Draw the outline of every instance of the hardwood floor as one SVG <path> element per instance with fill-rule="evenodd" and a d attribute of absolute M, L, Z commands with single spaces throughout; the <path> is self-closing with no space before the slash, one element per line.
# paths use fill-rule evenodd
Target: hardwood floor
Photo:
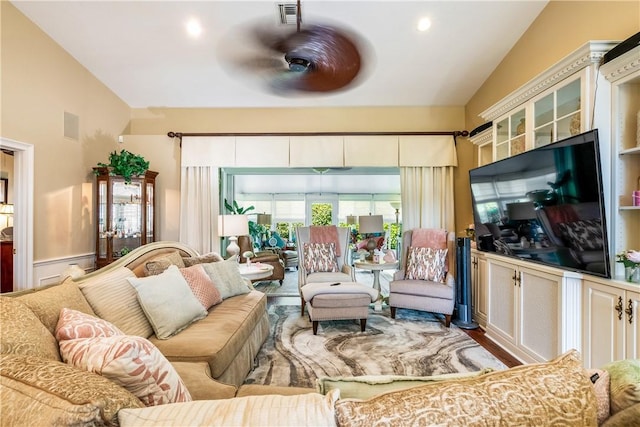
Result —
<path fill-rule="evenodd" d="M 472 330 L 461 329 L 479 344 L 502 362 L 508 367 L 513 367 L 523 364 L 503 349 L 492 341 L 486 338 L 484 331 L 479 328 Z M 267 295 L 268 306 L 275 305 L 300 305 L 300 297 L 284 297 L 273 295 Z"/>

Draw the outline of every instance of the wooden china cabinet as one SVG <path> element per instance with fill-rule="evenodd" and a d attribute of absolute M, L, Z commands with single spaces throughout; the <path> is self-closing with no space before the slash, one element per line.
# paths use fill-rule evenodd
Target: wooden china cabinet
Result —
<path fill-rule="evenodd" d="M 109 169 L 105 167 L 98 167 L 93 169 L 97 175 L 96 200 L 96 267 L 100 268 L 111 263 L 139 246 L 155 241 L 155 180 L 158 173 L 153 171 L 148 171 L 142 176 L 132 177 L 128 184 L 123 177 L 109 174 Z"/>

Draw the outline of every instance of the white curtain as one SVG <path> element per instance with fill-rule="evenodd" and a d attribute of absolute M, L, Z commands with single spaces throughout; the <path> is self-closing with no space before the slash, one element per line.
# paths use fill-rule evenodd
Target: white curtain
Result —
<path fill-rule="evenodd" d="M 400 174 L 402 207 L 403 229 L 408 230 L 415 228 L 442 228 L 448 231 L 455 231 L 454 174 L 454 169 L 457 165 L 457 157 L 454 137 L 426 137 L 411 147 L 415 157 L 408 156 L 406 160 L 401 159 L 405 164 L 400 166 Z"/>
<path fill-rule="evenodd" d="M 403 230 L 409 230 L 415 228 L 441 228 L 451 231 L 455 231 L 454 198 L 454 186 L 453 182 L 454 166 L 445 166 L 443 167 L 400 167 L 400 173 L 402 206 Z"/>

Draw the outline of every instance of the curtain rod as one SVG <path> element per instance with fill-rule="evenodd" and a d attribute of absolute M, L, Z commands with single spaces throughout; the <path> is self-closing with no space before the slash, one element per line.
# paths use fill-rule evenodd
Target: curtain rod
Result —
<path fill-rule="evenodd" d="M 455 138 L 459 136 L 466 137 L 469 135 L 469 131 L 464 130 L 460 131 L 437 131 L 415 132 L 287 132 L 265 133 L 191 133 L 175 132 L 171 131 L 167 133 L 167 137 L 174 138 L 190 137 L 211 136 L 346 136 L 382 136 L 389 135 L 412 136 L 445 136 L 450 135 Z"/>

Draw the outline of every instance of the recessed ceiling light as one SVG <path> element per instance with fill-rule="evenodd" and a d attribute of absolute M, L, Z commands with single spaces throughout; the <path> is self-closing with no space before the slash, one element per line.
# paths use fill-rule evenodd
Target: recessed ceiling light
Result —
<path fill-rule="evenodd" d="M 202 32 L 202 28 L 199 22 L 195 19 L 192 19 L 187 22 L 186 26 L 187 32 L 190 36 L 194 37 L 198 37 Z"/>
<path fill-rule="evenodd" d="M 425 31 L 429 29 L 431 25 L 431 21 L 428 17 L 424 17 L 420 19 L 418 23 L 417 28 L 420 31 Z"/>

